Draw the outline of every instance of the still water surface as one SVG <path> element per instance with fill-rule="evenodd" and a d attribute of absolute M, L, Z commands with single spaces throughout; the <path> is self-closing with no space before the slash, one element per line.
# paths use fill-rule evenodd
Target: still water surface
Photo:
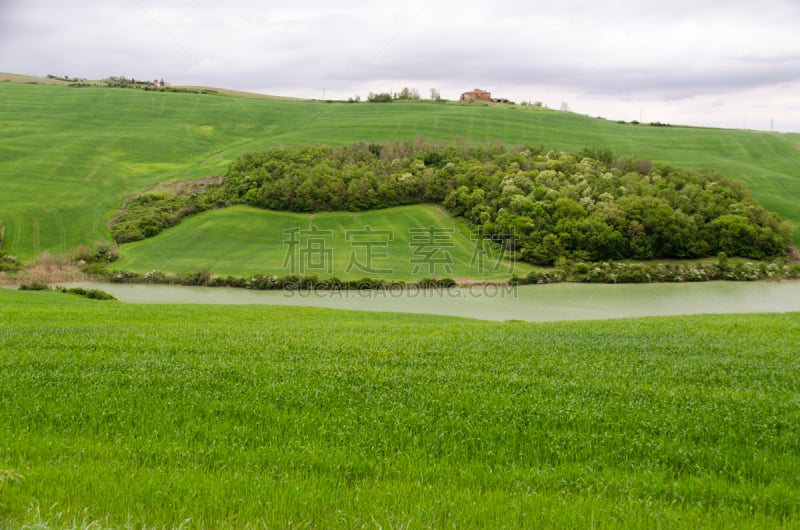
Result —
<path fill-rule="evenodd" d="M 800 311 L 800 281 L 787 282 L 712 282 L 677 284 L 653 284 L 619 285 L 565 283 L 561 284 L 510 287 L 488 286 L 426 290 L 418 289 L 398 290 L 346 291 L 254 291 L 243 289 L 148 285 L 102 284 L 70 284 L 102 289 L 124 302 L 143 304 L 253 304 L 307 306 L 342 309 L 450 315 L 490 320 L 506 320 L 545 321 L 601 319 L 629 317 L 715 313 L 739 313 Z"/>

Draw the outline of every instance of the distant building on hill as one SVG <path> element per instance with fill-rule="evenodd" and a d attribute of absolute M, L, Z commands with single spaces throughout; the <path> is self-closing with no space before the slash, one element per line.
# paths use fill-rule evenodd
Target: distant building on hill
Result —
<path fill-rule="evenodd" d="M 491 93 L 487 91 L 477 88 L 472 91 L 465 92 L 461 94 L 460 101 L 476 101 L 474 100 L 483 101 L 491 101 Z"/>

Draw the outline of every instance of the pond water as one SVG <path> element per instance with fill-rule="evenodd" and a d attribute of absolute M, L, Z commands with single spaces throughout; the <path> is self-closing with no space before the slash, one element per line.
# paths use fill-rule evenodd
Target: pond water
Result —
<path fill-rule="evenodd" d="M 450 315 L 490 320 L 552 321 L 714 313 L 800 312 L 800 281 L 784 282 L 710 282 L 679 284 L 646 284 L 626 285 L 580 284 L 569 283 L 512 287 L 508 286 L 478 286 L 444 289 L 371 290 L 359 291 L 254 291 L 243 289 L 148 285 L 104 284 L 83 283 L 69 285 L 103 289 L 123 302 L 143 304 L 254 304 L 307 306 L 341 309 Z"/>

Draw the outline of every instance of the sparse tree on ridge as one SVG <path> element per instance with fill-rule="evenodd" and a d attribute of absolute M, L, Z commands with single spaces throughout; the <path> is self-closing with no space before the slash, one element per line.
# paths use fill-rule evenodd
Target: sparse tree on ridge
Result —
<path fill-rule="evenodd" d="M 402 100 L 419 100 L 420 98 L 419 90 L 405 87 L 400 91 L 400 93 L 396 95 L 395 99 Z"/>

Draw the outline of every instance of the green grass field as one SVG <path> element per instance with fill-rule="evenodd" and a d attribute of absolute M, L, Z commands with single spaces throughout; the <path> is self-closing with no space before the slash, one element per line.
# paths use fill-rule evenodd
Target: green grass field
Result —
<path fill-rule="evenodd" d="M 425 277 L 442 277 L 484 279 L 508 279 L 512 274 L 525 275 L 533 269 L 529 264 L 500 262 L 497 250 L 472 239 L 471 232 L 436 205 L 419 205 L 356 213 L 323 212 L 311 215 L 268 211 L 241 206 L 207 212 L 193 217 L 155 237 L 121 246 L 121 259 L 112 266 L 116 269 L 143 272 L 154 270 L 177 272 L 208 271 L 215 275 L 245 276 L 255 274 L 286 276 L 292 274 L 318 275 L 322 278 L 359 279 L 366 277 L 388 280 L 410 280 Z M 284 230 L 300 229 L 295 246 L 287 243 L 292 236 Z M 317 251 L 314 241 L 324 241 Z"/>
<path fill-rule="evenodd" d="M 433 140 L 526 143 L 573 151 L 588 147 L 610 148 L 622 156 L 634 155 L 689 168 L 715 168 L 748 184 L 757 198 L 767 207 L 800 225 L 800 212 L 794 199 L 800 195 L 800 152 L 798 136 L 744 131 L 620 124 L 569 113 L 504 106 L 477 106 L 433 103 L 349 104 L 211 95 L 147 92 L 127 89 L 85 88 L 0 82 L 0 219 L 6 227 L 1 249 L 28 261 L 44 250 L 60 255 L 79 245 L 110 239 L 107 223 L 118 210 L 126 196 L 163 181 L 224 174 L 230 161 L 245 151 L 272 145 L 315 143 L 338 145 L 359 141 L 410 140 L 420 136 Z"/>
<path fill-rule="evenodd" d="M 5 527 L 141 527 L 392 528 L 449 527 L 482 528 L 656 528 L 786 528 L 800 526 L 800 411 L 800 314 L 687 317 L 551 324 L 496 323 L 440 317 L 257 306 L 140 306 L 88 300 L 61 293 L 0 291 L 0 519 Z"/>

